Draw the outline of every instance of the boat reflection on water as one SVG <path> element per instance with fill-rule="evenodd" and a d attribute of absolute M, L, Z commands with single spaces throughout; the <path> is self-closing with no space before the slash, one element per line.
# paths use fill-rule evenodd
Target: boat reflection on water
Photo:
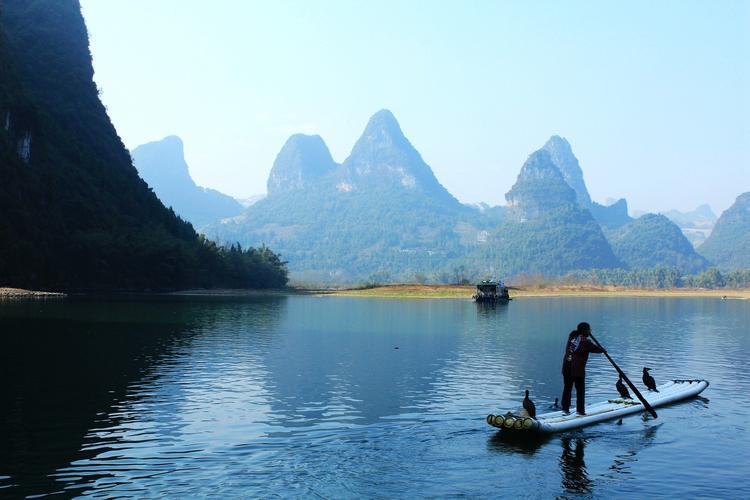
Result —
<path fill-rule="evenodd" d="M 518 453 L 526 455 L 533 455 L 542 447 L 559 439 L 562 447 L 562 451 L 559 461 L 560 470 L 562 477 L 562 486 L 567 491 L 579 493 L 588 493 L 592 491 L 593 482 L 590 478 L 586 468 L 584 453 L 586 441 L 583 437 L 568 437 L 556 438 L 550 435 L 541 434 L 533 435 L 498 431 L 491 436 L 488 442 L 488 449 L 495 451 L 507 453 Z"/>
<path fill-rule="evenodd" d="M 499 430 L 490 437 L 487 448 L 493 451 L 511 453 L 519 453 L 527 455 L 532 455 L 544 445 L 552 440 L 551 435 L 504 432 Z"/>
<path fill-rule="evenodd" d="M 586 440 L 580 437 L 573 438 L 567 437 L 561 438 L 562 452 L 559 462 L 562 478 L 562 485 L 565 490 L 580 493 L 586 493 L 591 492 L 593 483 L 588 474 L 584 458 L 584 452 L 586 444 Z"/>
<path fill-rule="evenodd" d="M 493 317 L 500 313 L 507 313 L 508 302 L 490 301 L 485 302 L 476 302 L 476 308 L 478 313 L 480 317 Z"/>

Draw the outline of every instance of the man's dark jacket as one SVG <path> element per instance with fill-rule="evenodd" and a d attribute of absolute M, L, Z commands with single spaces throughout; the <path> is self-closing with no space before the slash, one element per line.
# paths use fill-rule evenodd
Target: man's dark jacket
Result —
<path fill-rule="evenodd" d="M 588 336 L 584 336 L 581 340 L 577 348 L 572 354 L 572 361 L 567 360 L 571 348 L 571 344 L 577 336 L 572 336 L 566 345 L 565 354 L 563 359 L 562 374 L 566 375 L 566 364 L 570 370 L 567 375 L 574 377 L 585 377 L 585 367 L 588 360 L 589 353 L 602 353 L 603 351 L 592 342 Z"/>

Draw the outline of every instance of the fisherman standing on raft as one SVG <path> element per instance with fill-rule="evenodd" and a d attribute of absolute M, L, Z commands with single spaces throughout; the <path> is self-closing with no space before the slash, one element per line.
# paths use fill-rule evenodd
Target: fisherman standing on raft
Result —
<path fill-rule="evenodd" d="M 585 415 L 585 367 L 590 353 L 601 353 L 606 352 L 591 341 L 589 337 L 592 328 L 587 322 L 581 322 L 576 329 L 569 334 L 562 366 L 562 373 L 564 381 L 564 387 L 561 404 L 564 415 L 569 415 L 573 385 L 576 389 L 576 406 L 578 415 Z"/>

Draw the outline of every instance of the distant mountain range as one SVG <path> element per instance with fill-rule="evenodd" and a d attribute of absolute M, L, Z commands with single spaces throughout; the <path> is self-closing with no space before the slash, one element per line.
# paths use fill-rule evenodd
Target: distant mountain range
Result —
<path fill-rule="evenodd" d="M 684 212 L 672 209 L 661 213 L 677 225 L 694 247 L 700 246 L 710 234 L 717 219 L 717 217 L 708 204 L 702 204 L 692 211 Z M 633 211 L 633 216 L 637 218 L 647 214 L 648 212 L 637 209 Z"/>
<path fill-rule="evenodd" d="M 694 247 L 700 246 L 710 235 L 717 220 L 717 216 L 714 214 L 709 205 L 704 204 L 699 206 L 695 210 L 688 212 L 682 212 L 675 210 L 664 212 L 664 215 L 677 224 Z"/>
<path fill-rule="evenodd" d="M 696 252 L 676 225 L 666 218 L 654 216 L 641 221 L 629 217 L 625 199 L 606 206 L 592 201 L 584 182 L 583 171 L 567 140 L 556 135 L 526 160 L 513 187 L 506 195 L 507 206 L 462 205 L 444 188 L 407 138 L 390 110 L 381 110 L 372 117 L 345 162 L 337 164 L 320 136 L 292 135 L 276 157 L 268 181 L 268 195 L 236 216 L 205 226 L 206 234 L 221 241 L 255 245 L 266 243 L 277 249 L 287 259 L 294 278 L 313 281 L 411 280 L 417 277 L 511 275 L 526 273 L 558 276 L 577 269 L 611 268 L 676 267 L 686 274 L 704 269 L 708 262 Z"/>
<path fill-rule="evenodd" d="M 407 138 L 392 113 L 384 109 L 373 115 L 345 161 L 337 164 L 320 136 L 291 136 L 275 160 L 268 181 L 268 196 L 242 204 L 216 191 L 195 186 L 185 162 L 181 140 L 172 136 L 133 150 L 142 180 L 108 117 L 94 83 L 87 33 L 78 1 L 4 1 L 0 13 L 0 221 L 0 285 L 57 289 L 107 289 L 132 290 L 198 287 L 266 287 L 286 283 L 285 264 L 265 244 L 282 254 L 296 278 L 322 282 L 451 280 L 527 273 L 557 276 L 573 270 L 668 267 L 692 274 L 713 263 L 723 269 L 750 268 L 750 193 L 741 194 L 734 205 L 722 214 L 698 255 L 674 222 L 665 216 L 648 215 L 632 220 L 624 199 L 605 206 L 591 200 L 579 162 L 565 138 L 553 136 L 527 159 L 506 198 L 507 206 L 463 205 L 447 191 Z M 669 214 L 685 228 L 703 229 L 713 214 L 701 207 L 692 214 Z M 176 213 L 226 243 L 240 242 L 246 250 L 220 247 L 199 234 Z"/>
<path fill-rule="evenodd" d="M 662 213 L 681 228 L 711 229 L 717 221 L 717 217 L 713 212 L 708 204 L 704 204 L 691 211 L 687 212 L 681 212 L 677 210 L 671 210 Z"/>
<path fill-rule="evenodd" d="M 241 213 L 244 207 L 235 199 L 218 191 L 197 186 L 190 175 L 185 160 L 182 140 L 175 136 L 169 136 L 161 140 L 149 143 L 136 147 L 131 154 L 134 165 L 142 179 L 146 181 L 165 205 L 172 208 L 181 217 L 189 222 L 197 229 L 212 222 Z"/>
<path fill-rule="evenodd" d="M 244 245 L 266 243 L 279 251 L 290 263 L 292 272 L 308 280 L 345 282 L 364 278 L 379 273 L 380 279 L 392 279 L 412 273 L 427 273 L 465 254 L 464 245 L 475 244 L 479 236 L 482 217 L 478 210 L 462 205 L 438 182 L 430 168 L 403 134 L 399 125 L 389 111 L 383 110 L 373 116 L 346 160 L 341 165 L 335 162 L 323 140 L 318 136 L 293 135 L 286 143 L 276 158 L 269 176 L 267 197 L 258 201 L 239 216 L 206 227 L 206 234 L 226 242 L 237 241 Z"/>

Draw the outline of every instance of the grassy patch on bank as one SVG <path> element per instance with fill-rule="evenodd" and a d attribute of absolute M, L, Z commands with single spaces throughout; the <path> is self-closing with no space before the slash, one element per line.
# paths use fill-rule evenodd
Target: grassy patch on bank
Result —
<path fill-rule="evenodd" d="M 475 287 L 466 285 L 431 285 L 409 284 L 394 284 L 368 287 L 325 291 L 325 294 L 341 296 L 354 296 L 371 297 L 394 298 L 459 298 L 470 299 L 475 291 Z"/>
<path fill-rule="evenodd" d="M 622 296 L 645 297 L 715 297 L 733 299 L 750 299 L 750 289 L 709 289 L 687 288 L 657 289 L 642 289 L 611 286 L 556 285 L 532 285 L 528 286 L 509 286 L 510 298 L 568 296 L 607 296 L 618 297 Z M 326 295 L 390 298 L 416 298 L 471 299 L 476 287 L 470 285 L 431 285 L 409 284 L 395 284 L 369 287 L 319 291 Z"/>

